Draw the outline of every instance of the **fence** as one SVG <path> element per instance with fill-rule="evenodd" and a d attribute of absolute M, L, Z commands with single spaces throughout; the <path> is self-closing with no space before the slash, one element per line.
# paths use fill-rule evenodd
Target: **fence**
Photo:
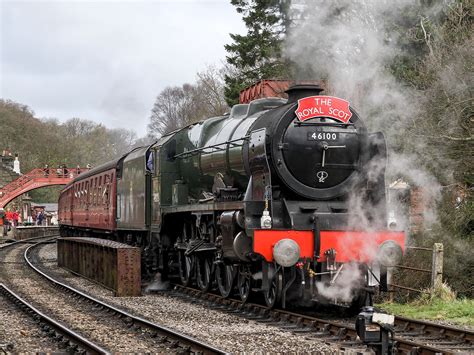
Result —
<path fill-rule="evenodd" d="M 406 247 L 406 249 L 411 250 L 416 250 L 426 252 L 431 252 L 432 256 L 431 269 L 426 269 L 403 265 L 399 265 L 392 267 L 394 268 L 408 270 L 418 272 L 431 274 L 430 289 L 431 290 L 427 291 L 410 287 L 391 283 L 389 285 L 390 289 L 396 288 L 412 292 L 416 292 L 421 293 L 427 292 L 432 293 L 441 286 L 442 282 L 443 270 L 443 255 L 444 251 L 442 243 L 434 243 L 432 248 L 410 246 L 412 247 Z M 390 294 L 390 299 L 393 300 L 393 291 Z M 393 279 L 389 276 L 389 280 Z"/>

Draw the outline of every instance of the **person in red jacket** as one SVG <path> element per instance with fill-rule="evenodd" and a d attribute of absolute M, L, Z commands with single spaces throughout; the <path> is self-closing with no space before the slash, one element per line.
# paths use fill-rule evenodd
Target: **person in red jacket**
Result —
<path fill-rule="evenodd" d="M 18 226 L 19 216 L 18 210 L 17 212 L 16 209 L 13 213 L 13 224 L 16 228 Z"/>
<path fill-rule="evenodd" d="M 6 214 L 7 226 L 8 224 L 8 230 L 10 230 L 10 226 L 13 224 L 13 213 L 10 208 L 8 208 Z"/>

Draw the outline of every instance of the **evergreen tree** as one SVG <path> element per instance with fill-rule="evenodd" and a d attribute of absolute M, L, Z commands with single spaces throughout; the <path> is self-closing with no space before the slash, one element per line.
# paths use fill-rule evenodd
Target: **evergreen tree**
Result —
<path fill-rule="evenodd" d="M 287 61 L 282 58 L 281 49 L 282 42 L 289 25 L 288 13 L 290 2 L 286 0 L 231 0 L 232 5 L 236 6 L 237 12 L 243 14 L 243 20 L 248 30 L 247 35 L 230 34 L 233 43 L 224 46 L 229 54 L 226 58 L 230 67 L 225 77 L 225 95 L 227 103 L 231 106 L 238 103 L 240 90 L 262 79 L 283 78 L 288 76 L 289 68 Z"/>

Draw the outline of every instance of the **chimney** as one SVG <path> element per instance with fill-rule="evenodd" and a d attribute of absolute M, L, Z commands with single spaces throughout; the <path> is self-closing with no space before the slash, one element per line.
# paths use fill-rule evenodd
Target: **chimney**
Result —
<path fill-rule="evenodd" d="M 297 84 L 299 85 L 294 85 L 289 88 L 289 89 L 285 91 L 288 95 L 288 103 L 292 103 L 297 101 L 302 98 L 310 96 L 316 96 L 320 94 L 324 89 L 322 89 L 319 85 L 309 84 Z"/>

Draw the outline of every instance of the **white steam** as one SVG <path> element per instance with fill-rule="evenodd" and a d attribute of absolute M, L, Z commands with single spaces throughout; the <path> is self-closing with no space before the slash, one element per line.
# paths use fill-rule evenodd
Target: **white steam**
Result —
<path fill-rule="evenodd" d="M 416 106 L 412 101 L 410 93 L 400 87 L 393 77 L 387 73 L 386 66 L 399 51 L 396 46 L 397 40 L 386 28 L 386 21 L 403 15 L 403 8 L 412 1 L 404 0 L 395 2 L 379 0 L 337 0 L 333 1 L 309 0 L 306 4 L 304 20 L 292 30 L 286 43 L 286 55 L 299 66 L 301 76 L 310 75 L 317 79 L 325 79 L 328 83 L 328 90 L 333 94 L 348 99 L 371 125 L 385 128 L 388 123 L 392 126 L 416 113 Z"/>
<path fill-rule="evenodd" d="M 362 276 L 359 267 L 355 264 L 350 264 L 344 264 L 343 268 L 338 276 L 334 281 L 334 283 L 329 285 L 321 282 L 316 283 L 318 294 L 324 297 L 329 300 L 336 300 L 344 302 L 351 302 L 353 298 L 353 290 L 360 286 L 360 280 Z"/>
<path fill-rule="evenodd" d="M 293 2 L 291 17 L 295 24 L 287 37 L 284 53 L 298 67 L 297 80 L 326 80 L 326 94 L 337 96 L 348 100 L 368 127 L 369 132 L 382 131 L 387 139 L 390 150 L 390 142 L 402 137 L 407 127 L 415 122 L 422 108 L 422 99 L 414 90 L 399 83 L 390 73 L 389 66 L 397 54 L 401 53 L 396 32 L 391 30 L 398 20 L 403 19 L 408 6 L 413 5 L 411 0 L 392 1 L 388 0 L 302 0 Z M 426 226 L 436 221 L 436 201 L 439 197 L 440 187 L 438 181 L 429 173 L 425 172 L 413 154 L 395 154 L 389 150 L 388 167 L 384 162 L 376 161 L 371 162 L 369 178 L 377 176 L 379 172 L 386 168 L 387 183 L 401 177 L 411 185 L 423 187 L 425 204 L 424 221 Z M 386 223 L 385 206 L 372 205 L 362 196 L 354 194 L 349 200 L 349 209 L 353 214 L 349 222 L 349 230 L 375 232 L 381 229 L 381 224 Z M 344 301 L 351 301 L 354 288 L 358 286 L 361 276 L 359 268 L 349 264 L 341 274 L 336 283 L 330 286 L 322 283 L 317 285 L 319 293 L 328 298 L 337 298 Z M 373 238 L 368 238 L 363 248 L 357 248 L 358 252 L 372 258 L 376 254 L 378 247 Z M 437 8 L 430 8 L 431 15 L 440 10 L 441 6 L 437 4 Z M 345 253 L 354 251 L 350 245 L 346 245 Z M 420 143 L 418 149 L 423 149 Z"/>
<path fill-rule="evenodd" d="M 357 111 L 371 132 L 382 131 L 387 138 L 389 147 L 390 142 L 402 136 L 407 126 L 416 120 L 423 101 L 416 91 L 399 83 L 391 74 L 388 66 L 401 51 L 396 33 L 393 29 L 397 22 L 405 16 L 408 6 L 413 5 L 411 0 L 390 1 L 386 0 L 307 0 L 294 2 L 292 17 L 297 25 L 289 33 L 285 46 L 285 54 L 296 66 L 298 79 L 324 79 L 327 83 L 326 93 L 347 99 Z M 436 221 L 435 203 L 440 190 L 437 180 L 421 168 L 415 157 L 408 154 L 401 155 L 390 152 L 386 176 L 392 181 L 401 176 L 412 185 L 424 187 L 423 201 L 431 201 L 425 205 L 425 227 Z M 359 213 L 353 221 L 353 226 L 367 230 L 378 229 L 373 217 Z M 351 204 L 362 212 L 368 210 L 359 196 L 353 196 Z M 382 163 L 372 162 L 371 173 L 375 173 L 386 167 Z M 440 11 L 443 4 L 436 3 L 429 11 L 431 16 Z M 424 149 L 420 142 L 418 149 Z"/>

